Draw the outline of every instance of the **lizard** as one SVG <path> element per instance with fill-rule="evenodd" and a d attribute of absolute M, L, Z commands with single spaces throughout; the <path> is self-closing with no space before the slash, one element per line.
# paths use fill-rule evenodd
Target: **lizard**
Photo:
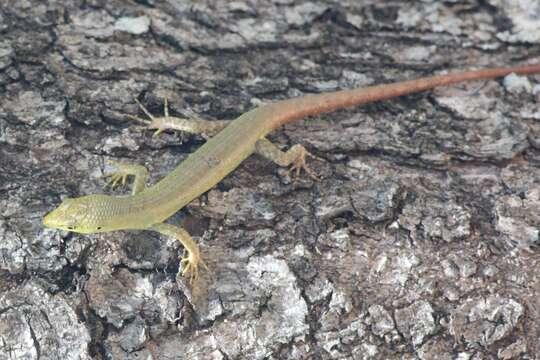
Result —
<path fill-rule="evenodd" d="M 148 128 L 156 130 L 155 135 L 165 130 L 179 130 L 200 134 L 209 133 L 214 135 L 166 176 L 154 185 L 146 187 L 148 172 L 144 166 L 119 163 L 113 163 L 116 170 L 109 174 L 112 187 L 120 182 L 125 183 L 128 176 L 134 176 L 131 195 L 119 196 L 96 194 L 64 199 L 60 205 L 43 218 L 43 225 L 47 227 L 88 234 L 120 230 L 151 230 L 179 240 L 188 255 L 180 259 L 181 274 L 189 277 L 190 284 L 196 279 L 200 268 L 207 268 L 196 243 L 185 229 L 164 221 L 192 201 L 210 189 L 241 164 L 251 154 L 256 153 L 270 159 L 280 166 L 292 166 L 298 176 L 301 169 L 314 176 L 306 162 L 307 157 L 316 157 L 299 144 L 293 146 L 287 151 L 282 151 L 264 136 L 283 125 L 302 118 L 354 106 L 388 99 L 461 82 L 502 77 L 512 73 L 525 75 L 540 72 L 540 64 L 526 66 L 483 69 L 428 77 L 355 89 L 316 94 L 311 94 L 267 104 L 255 108 L 230 121 L 222 120 L 185 119 L 169 116 L 166 99 L 164 103 L 164 117 L 155 117 L 136 100 L 149 120 L 134 116 L 130 117 L 145 123 Z"/>

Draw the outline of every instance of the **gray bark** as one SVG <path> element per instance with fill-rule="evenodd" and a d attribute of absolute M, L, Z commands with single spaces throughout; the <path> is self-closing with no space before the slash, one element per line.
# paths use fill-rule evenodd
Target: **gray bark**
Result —
<path fill-rule="evenodd" d="M 124 115 L 141 114 L 133 98 L 139 98 L 154 114 L 162 114 L 163 98 L 168 98 L 174 116 L 231 119 L 258 105 L 305 94 L 405 80 L 453 70 L 516 65 L 540 60 L 540 5 L 536 0 L 392 1 L 347 0 L 335 1 L 255 0 L 239 1 L 4 0 L 0 4 L 0 359 L 424 359 L 534 359 L 540 352 L 540 259 L 539 240 L 540 208 L 539 75 L 462 84 L 315 117 L 286 126 L 269 137 L 284 150 L 298 142 L 325 161 L 310 163 L 322 179 L 317 182 L 306 176 L 296 181 L 267 160 L 253 156 L 219 184 L 177 214 L 170 222 L 183 224 L 198 241 L 209 269 L 192 288 L 178 274 L 179 244 L 150 232 L 117 232 L 87 235 L 44 229 L 40 219 L 64 198 L 102 192 L 123 193 L 102 189 L 105 159 L 145 164 L 151 171 L 151 183 L 161 178 L 205 140 L 197 135 L 170 133 L 153 137 Z"/>

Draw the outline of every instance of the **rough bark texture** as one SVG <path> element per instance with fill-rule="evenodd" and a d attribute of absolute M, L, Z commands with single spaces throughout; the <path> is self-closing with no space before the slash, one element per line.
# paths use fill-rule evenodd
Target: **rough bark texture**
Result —
<path fill-rule="evenodd" d="M 540 255 L 539 244 L 540 206 L 539 75 L 464 84 L 311 118 L 277 131 L 270 138 L 285 148 L 300 142 L 325 161 L 311 163 L 323 180 L 314 183 L 308 176 L 293 183 L 284 170 L 254 155 L 217 186 L 170 220 L 184 225 L 198 240 L 210 269 L 192 288 L 178 275 L 179 244 L 150 232 L 120 232 L 86 235 L 43 229 L 40 218 L 64 198 L 102 192 L 104 161 L 113 159 L 144 164 L 151 170 L 151 182 L 161 178 L 205 140 L 198 136 L 168 133 L 155 138 L 124 116 L 139 113 L 134 96 L 159 115 L 166 96 L 175 116 L 231 119 L 261 103 L 312 93 L 416 78 L 450 70 L 540 62 L 540 6 L 537 0 L 392 1 L 348 0 L 333 1 L 257 0 L 241 1 L 2 0 L 0 6 L 0 359 L 343 359 L 534 359 L 540 352 Z"/>

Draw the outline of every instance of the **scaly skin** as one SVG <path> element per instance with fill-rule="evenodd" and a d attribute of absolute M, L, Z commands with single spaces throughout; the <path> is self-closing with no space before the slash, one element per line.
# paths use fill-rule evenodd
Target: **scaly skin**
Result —
<path fill-rule="evenodd" d="M 277 148 L 271 149 L 272 144 L 268 142 L 260 143 L 269 132 L 285 124 L 304 117 L 386 99 L 465 81 L 502 77 L 511 73 L 527 74 L 540 72 L 540 65 L 521 67 L 490 69 L 424 78 L 415 80 L 323 94 L 310 95 L 274 103 L 251 110 L 232 121 L 169 174 L 155 185 L 143 189 L 140 183 L 131 196 L 121 197 L 102 195 L 91 195 L 73 199 L 67 199 L 56 209 L 44 218 L 44 226 L 82 233 L 91 233 L 130 229 L 145 229 L 157 231 L 168 236 L 174 236 L 180 240 L 188 252 L 188 256 L 181 261 L 186 265 L 184 272 L 190 272 L 192 281 L 197 275 L 197 269 L 199 265 L 205 266 L 200 257 L 198 247 L 185 230 L 162 223 L 168 218 L 194 199 L 214 186 L 239 165 L 254 152 L 265 154 L 281 165 L 293 164 L 298 168 L 305 167 L 304 157 L 309 154 L 303 147 L 299 146 L 283 155 Z M 155 119 L 143 108 L 153 121 L 154 127 L 161 131 L 175 118 L 169 117 L 167 109 L 163 118 Z M 198 120 L 196 132 L 203 132 L 204 120 Z M 135 174 L 120 170 L 115 178 Z M 216 126 L 210 123 L 209 127 L 215 130 Z M 182 129 L 186 128 L 184 119 Z"/>

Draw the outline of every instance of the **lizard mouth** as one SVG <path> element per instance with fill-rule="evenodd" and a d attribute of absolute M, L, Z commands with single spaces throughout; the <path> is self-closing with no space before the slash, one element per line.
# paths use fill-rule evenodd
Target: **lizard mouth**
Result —
<path fill-rule="evenodd" d="M 43 219 L 43 224 L 45 227 L 52 228 L 56 225 L 52 215 L 52 212 L 49 212 Z"/>
<path fill-rule="evenodd" d="M 43 225 L 48 228 L 67 229 L 68 229 L 68 227 L 61 223 L 56 217 L 54 213 L 54 211 L 52 211 L 43 218 Z"/>

